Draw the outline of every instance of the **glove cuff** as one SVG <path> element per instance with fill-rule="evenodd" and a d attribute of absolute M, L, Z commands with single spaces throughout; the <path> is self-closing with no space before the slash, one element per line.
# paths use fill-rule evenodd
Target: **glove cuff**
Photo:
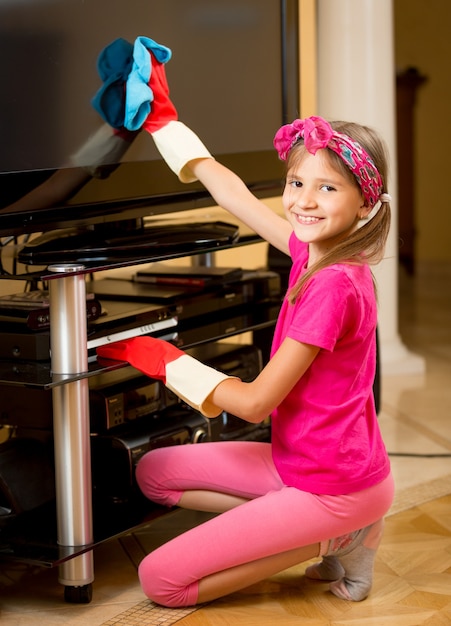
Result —
<path fill-rule="evenodd" d="M 204 364 L 187 354 L 183 354 L 181 357 L 166 364 L 166 386 L 185 402 L 190 406 L 197 410 L 207 417 L 216 417 L 221 413 L 222 409 L 207 399 L 208 397 L 217 386 L 223 381 L 229 378 L 234 378 L 212 368 Z"/>
<path fill-rule="evenodd" d="M 209 151 L 196 134 L 180 121 L 173 120 L 152 134 L 156 147 L 171 170 L 178 176 L 180 181 L 186 183 L 193 182 L 197 180 L 187 166 L 186 168 L 187 163 L 195 159 L 204 158 L 213 158 Z"/>

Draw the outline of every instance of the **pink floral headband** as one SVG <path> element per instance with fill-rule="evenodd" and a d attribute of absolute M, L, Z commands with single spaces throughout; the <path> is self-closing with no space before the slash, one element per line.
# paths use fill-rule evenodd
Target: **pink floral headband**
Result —
<path fill-rule="evenodd" d="M 382 194 L 383 186 L 381 177 L 372 159 L 359 143 L 353 140 L 347 135 L 335 132 L 327 120 L 320 117 L 313 116 L 305 119 L 297 119 L 293 123 L 282 126 L 277 132 L 274 139 L 274 145 L 281 160 L 286 160 L 288 154 L 295 143 L 302 139 L 307 150 L 314 155 L 318 149 L 328 148 L 335 152 L 344 162 L 356 177 L 365 199 L 371 208 L 380 200 L 384 202 L 390 201 L 388 194 Z"/>

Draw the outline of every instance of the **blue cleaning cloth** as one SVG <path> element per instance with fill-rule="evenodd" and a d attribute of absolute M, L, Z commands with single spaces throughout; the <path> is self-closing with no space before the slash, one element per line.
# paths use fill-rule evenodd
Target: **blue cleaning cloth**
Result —
<path fill-rule="evenodd" d="M 93 107 L 110 126 L 117 129 L 124 127 L 125 111 L 125 84 L 134 64 L 133 55 L 133 45 L 124 39 L 118 38 L 112 42 L 102 50 L 97 59 L 97 69 L 103 84 L 91 101 Z"/>
<path fill-rule="evenodd" d="M 129 130 L 134 131 L 140 129 L 150 113 L 151 106 L 154 96 L 149 84 L 152 69 L 149 51 L 153 53 L 158 62 L 165 63 L 170 60 L 172 53 L 170 49 L 162 45 L 147 37 L 140 36 L 135 41 L 133 49 L 133 64 L 126 83 L 125 110 L 124 126 Z"/>

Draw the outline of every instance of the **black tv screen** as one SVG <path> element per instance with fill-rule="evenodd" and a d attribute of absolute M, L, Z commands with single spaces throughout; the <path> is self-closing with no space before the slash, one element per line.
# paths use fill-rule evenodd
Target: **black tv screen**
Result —
<path fill-rule="evenodd" d="M 127 151 L 118 160 L 115 155 L 92 176 L 73 158 L 106 123 L 92 102 L 103 85 L 98 66 L 99 55 L 119 38 L 132 45 L 138 36 L 149 37 L 171 49 L 172 57 L 166 66 L 171 95 L 181 120 L 197 132 L 217 159 L 232 167 L 260 197 L 274 195 L 280 190 L 282 169 L 272 146 L 273 137 L 279 126 L 298 115 L 298 21 L 297 0 L 61 0 L 7 0 L 0 4 L 0 80 L 3 88 L 0 104 L 0 235 L 40 232 L 77 225 L 93 225 L 140 218 L 144 216 L 207 205 L 210 200 L 200 184 L 181 184 L 160 158 L 149 135 L 144 131 L 137 134 Z"/>

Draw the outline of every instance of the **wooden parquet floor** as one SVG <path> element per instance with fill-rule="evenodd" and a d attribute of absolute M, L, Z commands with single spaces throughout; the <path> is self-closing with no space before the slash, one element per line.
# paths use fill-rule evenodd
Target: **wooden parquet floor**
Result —
<path fill-rule="evenodd" d="M 369 598 L 358 604 L 341 600 L 330 593 L 326 584 L 307 580 L 303 575 L 306 565 L 297 566 L 259 584 L 205 606 L 176 623 L 181 626 L 288 626 L 302 624 L 306 626 L 451 626 L 451 494 L 387 517 L 384 537 L 377 556 L 373 589 Z"/>
<path fill-rule="evenodd" d="M 377 555 L 373 588 L 369 598 L 359 603 L 343 601 L 331 594 L 327 584 L 308 580 L 304 576 L 305 564 L 294 567 L 249 588 L 201 607 L 184 610 L 165 609 L 143 599 L 136 577 L 136 569 L 116 541 L 104 546 L 108 553 L 107 565 L 109 577 L 100 568 L 96 600 L 90 605 L 68 605 L 62 601 L 53 569 L 19 577 L 16 584 L 5 587 L 3 599 L 0 592 L 0 623 L 5 626 L 47 626 L 51 624 L 70 626 L 172 626 L 288 626 L 301 624 L 307 626 L 451 626 L 451 495 L 442 495 L 435 499 L 409 507 L 405 501 L 387 518 L 384 536 Z M 121 593 L 130 584 L 129 591 Z"/>

